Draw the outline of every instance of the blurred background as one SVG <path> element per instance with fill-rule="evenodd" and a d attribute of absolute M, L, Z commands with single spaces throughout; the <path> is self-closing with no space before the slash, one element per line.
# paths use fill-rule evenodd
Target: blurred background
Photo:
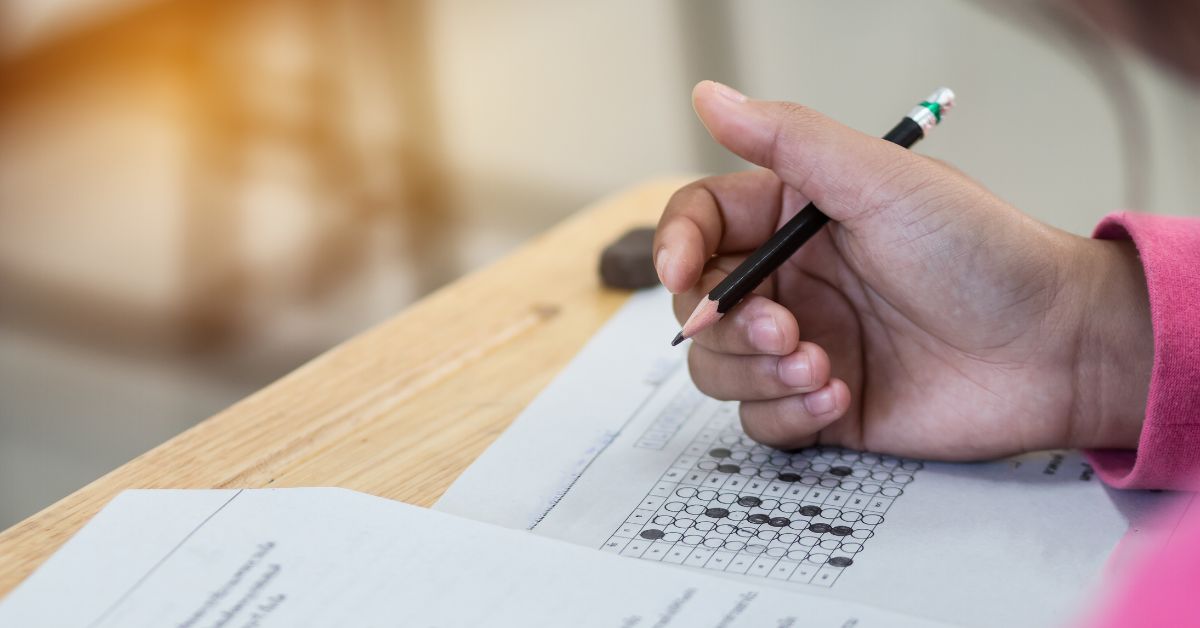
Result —
<path fill-rule="evenodd" d="M 690 111 L 689 87 L 703 77 L 724 81 L 754 96 L 803 102 L 873 134 L 880 133 L 937 85 L 953 86 L 961 98 L 952 123 L 920 149 L 951 161 L 1033 216 L 1083 234 L 1107 211 L 1126 207 L 1195 215 L 1200 209 L 1200 103 L 1197 94 L 1137 54 L 1107 42 L 1055 2 L 707 0 L 536 2 L 532 0 L 0 0 L 0 530 L 244 396 L 439 286 L 496 258 L 597 198 L 650 177 L 743 168 L 713 145 Z"/>

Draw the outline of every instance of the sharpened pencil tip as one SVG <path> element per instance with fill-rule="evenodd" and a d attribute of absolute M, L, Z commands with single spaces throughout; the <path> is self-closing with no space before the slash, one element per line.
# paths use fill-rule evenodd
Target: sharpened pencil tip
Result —
<path fill-rule="evenodd" d="M 685 340 L 685 338 L 682 332 L 679 332 L 676 336 L 671 343 L 671 346 L 676 346 Z"/>

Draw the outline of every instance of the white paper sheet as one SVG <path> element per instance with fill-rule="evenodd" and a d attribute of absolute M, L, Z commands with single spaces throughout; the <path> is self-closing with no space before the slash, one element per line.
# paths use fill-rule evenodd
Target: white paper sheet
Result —
<path fill-rule="evenodd" d="M 478 461 L 449 490 L 434 508 L 631 557 L 669 563 L 752 582 L 867 603 L 958 624 L 976 626 L 1055 625 L 1067 619 L 1101 575 L 1109 555 L 1128 530 L 1167 496 L 1105 489 L 1078 452 L 1045 452 L 992 463 L 968 464 L 931 463 L 824 447 L 787 455 L 755 444 L 741 433 L 734 404 L 717 402 L 701 395 L 689 381 L 682 349 L 666 346 L 677 329 L 664 290 L 636 295 Z"/>
<path fill-rule="evenodd" d="M 719 626 L 926 627 L 934 624 L 867 607 L 779 591 L 619 558 L 610 555 L 342 489 L 191 490 L 127 491 L 119 496 L 0 605 L 0 627 L 263 626 L 487 626 L 676 627 Z"/>

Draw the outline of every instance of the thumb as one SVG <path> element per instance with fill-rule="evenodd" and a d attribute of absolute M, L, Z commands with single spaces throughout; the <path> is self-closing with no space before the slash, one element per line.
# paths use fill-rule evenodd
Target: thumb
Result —
<path fill-rule="evenodd" d="M 726 85 L 704 80 L 693 89 L 693 105 L 699 117 L 714 139 L 732 152 L 752 163 L 771 169 L 785 183 L 794 188 L 834 220 L 849 222 L 908 196 L 926 180 L 922 172 L 927 166 L 926 161 L 899 146 L 849 128 L 811 109 L 792 103 L 752 100 Z"/>

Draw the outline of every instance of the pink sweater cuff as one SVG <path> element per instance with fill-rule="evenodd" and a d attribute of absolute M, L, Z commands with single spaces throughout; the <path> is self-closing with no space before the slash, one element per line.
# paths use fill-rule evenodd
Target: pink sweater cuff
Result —
<path fill-rule="evenodd" d="M 1147 282 L 1154 338 L 1154 357 L 1145 419 L 1137 451 L 1099 450 L 1087 452 L 1100 477 L 1107 483 L 1118 488 L 1192 489 L 1200 472 L 1200 219 L 1119 212 L 1107 216 L 1097 227 L 1093 235 L 1099 239 L 1131 239 L 1138 250 Z"/>

